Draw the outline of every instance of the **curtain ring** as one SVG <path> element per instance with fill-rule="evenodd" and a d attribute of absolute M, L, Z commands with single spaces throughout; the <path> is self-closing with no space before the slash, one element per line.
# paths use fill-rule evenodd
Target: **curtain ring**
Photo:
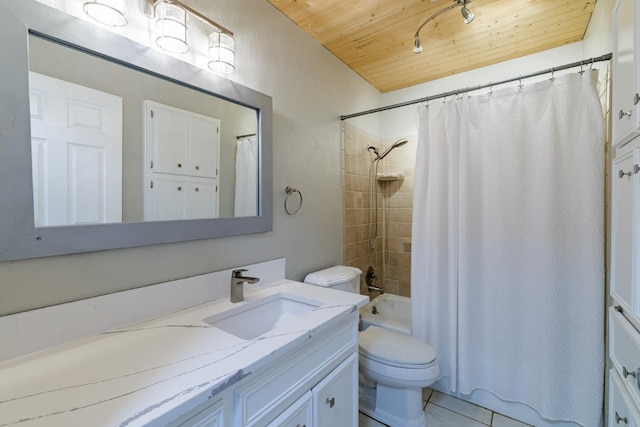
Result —
<path fill-rule="evenodd" d="M 301 208 L 303 204 L 303 197 L 301 193 L 298 189 L 288 186 L 287 186 L 285 190 L 287 195 L 284 201 L 284 206 L 285 212 L 289 215 L 295 215 Z M 299 197 L 299 200 L 297 208 L 290 210 L 287 204 L 288 201 L 290 196 L 295 193 L 297 193 Z"/>
<path fill-rule="evenodd" d="M 580 62 L 580 69 L 579 74 L 582 75 L 584 74 L 583 63 L 582 59 Z"/>
<path fill-rule="evenodd" d="M 519 83 L 518 88 L 521 89 L 522 89 L 523 85 L 522 84 L 522 77 L 520 74 L 519 79 Z"/>
<path fill-rule="evenodd" d="M 550 80 L 552 81 L 555 80 L 554 74 L 555 72 L 554 67 L 551 67 L 551 76 Z"/>

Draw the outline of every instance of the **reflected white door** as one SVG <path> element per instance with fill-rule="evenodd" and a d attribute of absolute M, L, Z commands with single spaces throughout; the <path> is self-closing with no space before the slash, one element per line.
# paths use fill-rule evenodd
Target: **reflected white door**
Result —
<path fill-rule="evenodd" d="M 106 93 L 36 73 L 30 72 L 30 96 L 35 226 L 49 226 L 122 222 L 122 98 Z"/>

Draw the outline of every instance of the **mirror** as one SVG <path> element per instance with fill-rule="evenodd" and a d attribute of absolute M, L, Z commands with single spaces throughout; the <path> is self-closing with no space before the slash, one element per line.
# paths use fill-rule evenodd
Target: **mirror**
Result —
<path fill-rule="evenodd" d="M 36 226 L 69 225 L 85 222 L 136 222 L 159 219 L 180 219 L 184 216 L 214 218 L 258 215 L 257 207 L 239 212 L 239 207 L 246 203 L 238 198 L 258 199 L 240 186 L 245 174 L 256 178 L 258 165 L 236 171 L 236 164 L 242 157 L 236 152 L 248 135 L 256 135 L 258 114 L 256 110 L 125 66 L 31 34 L 29 40 L 30 97 L 35 221 Z M 193 151 L 196 158 L 198 150 L 180 144 L 189 136 L 178 135 L 177 140 L 167 141 L 168 164 L 164 173 L 156 172 L 163 164 L 153 139 L 164 136 L 145 132 L 145 122 L 160 130 L 173 125 L 167 121 L 187 122 L 194 116 L 197 121 L 213 119 L 217 126 L 204 139 L 216 148 L 205 149 L 199 165 L 194 164 L 191 172 L 184 172 L 188 167 L 185 154 L 172 149 L 176 146 Z M 169 204 L 176 205 L 182 200 L 171 200 L 172 191 L 165 195 L 159 185 L 167 179 L 181 186 L 185 175 L 206 186 L 210 182 L 215 193 L 202 204 L 211 208 L 192 213 L 185 209 L 176 212 Z M 152 103 L 167 113 L 166 122 L 154 126 L 154 121 L 162 120 L 159 114 L 152 118 L 143 112 L 145 103 Z M 114 97 L 121 107 L 111 118 L 105 99 Z M 70 151 L 78 165 L 69 164 L 71 159 L 53 155 L 58 151 Z M 115 127 L 116 121 L 123 130 L 109 139 L 107 125 Z M 68 115 L 76 118 L 76 123 L 69 124 L 61 111 L 72 108 Z M 105 159 L 117 158 L 117 165 L 105 168 Z M 104 194 L 105 203 L 93 200 L 98 194 Z M 72 202 L 78 204 L 71 213 L 67 207 Z M 47 114 L 47 109 L 57 109 L 56 114 Z M 87 109 L 87 106 L 105 106 L 99 109 Z M 74 194 L 68 194 L 67 188 L 77 189 Z M 199 206 L 192 201 L 192 212 Z M 52 122 L 59 116 L 60 126 Z M 203 172 L 207 163 L 211 173 Z M 176 197 L 183 197 L 184 192 L 176 192 Z M 75 173 L 64 174 L 71 167 Z M 121 156 L 110 155 L 111 149 Z M 82 182 L 72 182 L 73 178 Z M 164 195 L 166 200 L 158 200 Z"/>
<path fill-rule="evenodd" d="M 0 240 L 0 261 L 229 236 L 270 231 L 272 222 L 272 173 L 271 134 L 272 100 L 267 96 L 53 9 L 30 0 L 8 0 L 0 8 L 0 52 L 12 61 L 1 61 L 0 72 L 4 77 L 0 84 Z M 38 104 L 32 88 L 29 96 L 29 70 L 36 73 L 122 98 L 121 184 L 114 186 L 122 192 L 113 199 L 121 202 L 120 220 L 97 224 L 83 224 L 82 218 L 72 226 L 43 221 L 39 203 L 43 187 L 39 173 L 32 174 L 32 158 L 36 165 L 43 161 L 37 150 L 31 153 L 31 144 L 38 139 L 38 130 L 31 131 L 31 119 Z M 159 166 L 152 170 L 148 167 L 156 158 L 149 146 L 148 129 L 145 124 L 145 104 L 218 122 L 219 148 L 209 167 L 194 164 L 199 171 L 218 169 L 215 174 L 202 172 L 189 173 L 183 188 L 195 181 L 197 190 L 203 195 L 202 184 L 217 185 L 215 211 L 179 216 L 149 215 L 150 205 L 161 211 L 147 193 L 146 186 L 162 183 Z M 233 217 L 240 209 L 234 205 L 236 177 L 236 142 L 240 136 L 255 134 L 258 154 L 257 168 L 239 170 L 237 176 L 246 181 L 246 176 L 254 177 L 258 188 L 255 200 L 239 219 Z M 176 175 L 169 170 L 172 181 Z M 95 191 L 85 191 L 90 197 Z"/>

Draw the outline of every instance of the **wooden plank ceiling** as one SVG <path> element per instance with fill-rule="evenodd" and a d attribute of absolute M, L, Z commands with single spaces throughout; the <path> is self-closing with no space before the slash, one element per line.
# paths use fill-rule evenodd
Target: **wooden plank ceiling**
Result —
<path fill-rule="evenodd" d="M 403 88 L 582 40 L 596 0 L 474 0 L 466 5 L 476 16 L 472 23 L 464 25 L 459 6 L 447 11 L 423 27 L 420 33 L 423 49 L 421 54 L 413 54 L 414 35 L 420 24 L 436 12 L 452 4 L 453 0 L 267 0 L 382 93 Z"/>

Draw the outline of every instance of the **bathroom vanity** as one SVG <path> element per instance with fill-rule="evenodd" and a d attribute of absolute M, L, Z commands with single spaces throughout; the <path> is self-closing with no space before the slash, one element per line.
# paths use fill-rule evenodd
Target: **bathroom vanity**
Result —
<path fill-rule="evenodd" d="M 245 289 L 245 300 L 233 305 L 227 297 L 133 325 L 115 329 L 4 362 L 0 366 L 0 425 L 41 426 L 91 425 L 96 426 L 328 426 L 356 426 L 358 413 L 357 390 L 358 375 L 357 340 L 358 308 L 367 302 L 367 297 L 284 280 L 264 287 Z M 83 319 L 68 319 L 79 323 Z"/>

